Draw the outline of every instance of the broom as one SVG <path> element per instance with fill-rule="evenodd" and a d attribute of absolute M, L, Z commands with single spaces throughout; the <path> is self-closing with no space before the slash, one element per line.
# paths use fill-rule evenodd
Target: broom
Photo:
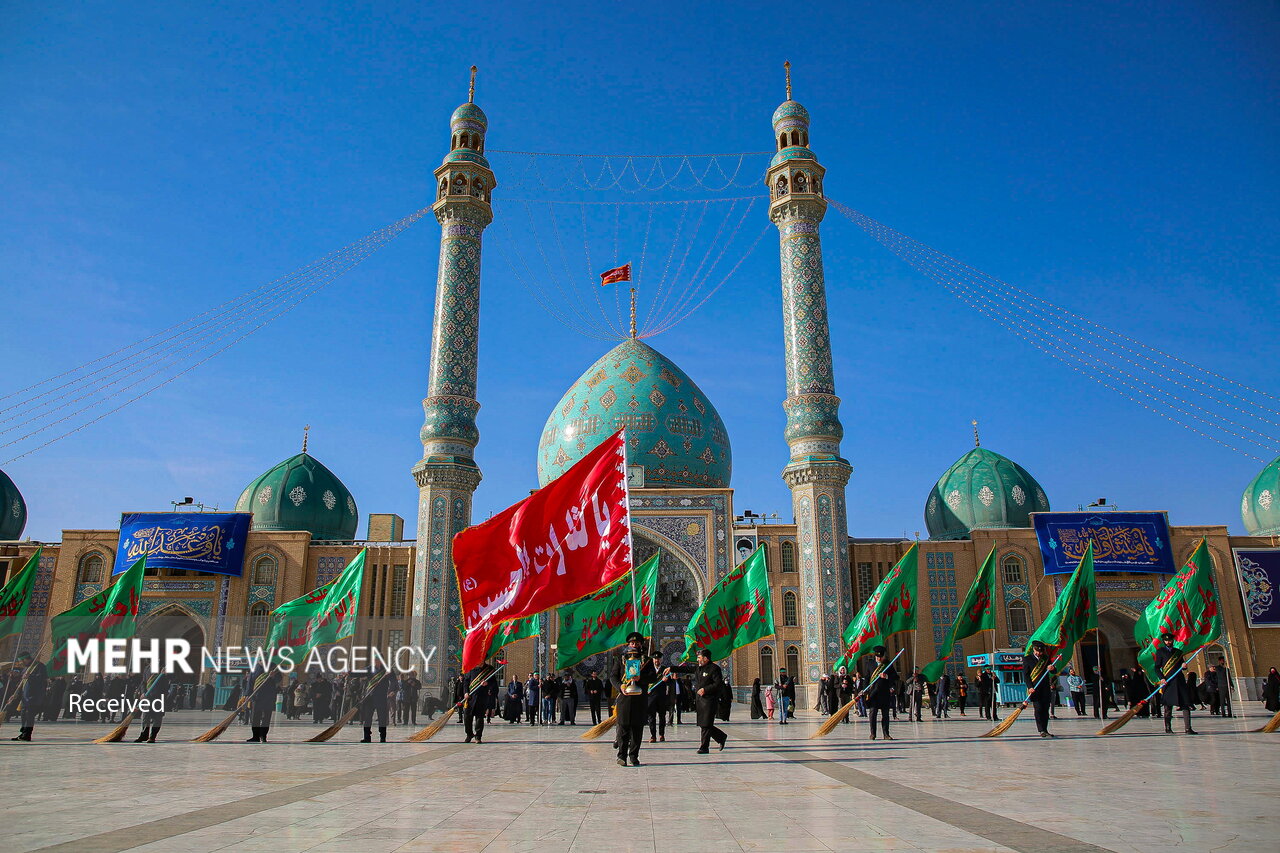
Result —
<path fill-rule="evenodd" d="M 1104 728 L 1097 732 L 1097 736 L 1105 736 L 1115 732 L 1132 720 L 1163 688 L 1168 682 L 1180 672 L 1198 655 L 1203 651 L 1203 647 L 1183 662 L 1175 672 L 1160 681 L 1153 692 Z"/>
<path fill-rule="evenodd" d="M 1268 723 L 1254 732 L 1258 733 L 1271 733 L 1280 728 L 1280 712 L 1277 712 Z"/>
<path fill-rule="evenodd" d="M 353 719 L 360 710 L 364 702 L 372 693 L 375 688 L 386 676 L 387 672 L 382 672 L 372 679 L 366 688 L 359 702 L 354 703 L 352 708 L 341 718 L 337 720 L 323 731 L 305 741 L 318 743 L 328 741 Z"/>
<path fill-rule="evenodd" d="M 618 719 L 616 709 L 611 715 L 589 729 L 580 736 L 583 739 L 597 739 L 613 728 L 617 723 Z"/>
<path fill-rule="evenodd" d="M 442 716 L 408 738 L 408 742 L 420 743 L 430 740 L 440 732 L 447 724 L 458 708 L 463 706 L 473 693 L 485 682 L 497 675 L 506 664 L 503 660 L 498 667 L 486 677 L 473 680 L 471 687 L 459 702 L 451 706 Z"/>
<path fill-rule="evenodd" d="M 1021 703 L 1012 713 L 988 732 L 978 737 L 985 738 L 992 738 L 1000 736 L 1010 728 L 1019 716 L 1030 704 L 1030 697 Z M 1061 659 L 1062 655 L 1058 654 L 1049 666 L 1032 687 L 1030 692 L 1033 693 L 1054 668 Z"/>
<path fill-rule="evenodd" d="M 886 664 L 873 671 L 866 686 L 825 721 L 818 728 L 808 739 L 814 739 L 824 737 L 835 729 L 853 708 L 859 698 L 865 694 L 888 667 L 892 665 L 902 654 L 905 649 L 900 649 L 898 653 Z"/>
<path fill-rule="evenodd" d="M 91 741 L 91 743 L 98 744 L 115 743 L 121 741 L 127 732 L 137 711 L 132 711 L 126 715 L 122 721 L 106 735 Z M 141 698 L 146 699 L 159 681 L 159 674 L 156 674 Z"/>
<path fill-rule="evenodd" d="M 253 697 L 267 682 L 268 676 L 273 676 L 277 673 L 265 673 L 260 676 L 252 691 L 246 696 L 241 698 L 236 708 L 226 718 L 209 730 L 191 741 L 195 743 L 206 743 L 214 741 L 224 732 L 251 701 Z"/>

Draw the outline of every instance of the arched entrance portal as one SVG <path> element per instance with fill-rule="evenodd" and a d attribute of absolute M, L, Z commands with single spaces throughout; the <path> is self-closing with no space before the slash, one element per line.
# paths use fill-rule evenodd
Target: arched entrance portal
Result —
<path fill-rule="evenodd" d="M 197 682 L 200 678 L 201 652 L 204 645 L 204 630 L 186 610 L 177 604 L 171 604 L 160 609 L 145 619 L 138 628 L 137 635 L 143 642 L 153 639 L 163 640 L 180 638 L 186 640 L 191 648 L 186 661 L 193 673 L 173 672 L 172 680 L 178 682 Z"/>
<path fill-rule="evenodd" d="M 685 651 L 684 632 L 703 598 L 702 587 L 693 568 L 671 550 L 636 531 L 632 534 L 636 565 L 650 558 L 661 547 L 662 553 L 659 564 L 659 577 L 654 616 L 654 646 L 662 652 L 667 663 L 677 662 Z"/>

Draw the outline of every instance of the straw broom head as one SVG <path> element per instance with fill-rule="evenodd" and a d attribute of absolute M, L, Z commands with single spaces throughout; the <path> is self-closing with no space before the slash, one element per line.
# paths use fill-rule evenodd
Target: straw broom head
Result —
<path fill-rule="evenodd" d="M 610 730 L 617 724 L 617 713 L 615 712 L 598 724 L 589 729 L 581 735 L 581 739 L 597 739 Z"/>
<path fill-rule="evenodd" d="M 1277 712 L 1271 719 L 1269 722 L 1259 729 L 1255 731 L 1259 733 L 1271 733 L 1280 729 L 1280 712 Z"/>
<path fill-rule="evenodd" d="M 330 739 L 335 735 L 348 723 L 356 716 L 360 709 L 360 705 L 358 703 L 342 717 L 318 734 L 306 740 L 305 742 L 324 742 Z"/>
<path fill-rule="evenodd" d="M 832 732 L 848 714 L 856 703 L 856 696 L 839 709 L 825 721 L 824 721 L 814 733 L 809 736 L 809 740 L 824 737 Z"/>
<path fill-rule="evenodd" d="M 120 724 L 119 724 L 106 735 L 91 741 L 95 744 L 115 743 L 123 739 L 129 728 L 135 714 L 131 713 L 126 715 Z"/>
<path fill-rule="evenodd" d="M 979 736 L 985 738 L 992 738 L 1000 736 L 1010 728 L 1023 710 L 1027 707 L 1025 703 L 1014 710 L 1014 712 L 1007 717 L 988 732 Z"/>
<path fill-rule="evenodd" d="M 194 739 L 190 742 L 199 743 L 207 743 L 216 740 L 231 724 L 241 712 L 244 702 L 241 707 L 239 707 L 218 724 L 208 731 Z"/>
<path fill-rule="evenodd" d="M 408 738 L 408 742 L 420 743 L 429 740 L 438 734 L 445 726 L 453 716 L 457 709 L 457 706 L 451 706 L 441 717 L 413 735 Z"/>
<path fill-rule="evenodd" d="M 1147 703 L 1144 701 L 1137 704 L 1119 717 L 1097 732 L 1097 735 L 1102 736 L 1108 735 L 1120 729 L 1136 716 Z"/>

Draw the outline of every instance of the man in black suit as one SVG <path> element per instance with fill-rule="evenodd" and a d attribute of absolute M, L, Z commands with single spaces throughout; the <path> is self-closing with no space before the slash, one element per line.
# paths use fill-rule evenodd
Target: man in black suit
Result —
<path fill-rule="evenodd" d="M 390 709 L 397 689 L 397 685 L 394 675 L 381 669 L 380 663 L 375 660 L 372 665 L 370 673 L 361 702 L 361 714 L 364 731 L 363 743 L 372 743 L 372 732 L 373 718 L 376 712 L 378 720 L 380 742 L 385 743 Z"/>
<path fill-rule="evenodd" d="M 692 673 L 696 708 L 697 723 L 701 730 L 701 740 L 698 754 L 708 754 L 711 740 L 715 740 L 722 751 L 727 743 L 727 735 L 715 725 L 717 715 L 725 684 L 721 668 L 710 660 L 707 648 L 698 648 L 696 666 L 685 665 L 669 667 L 667 673 Z"/>
<path fill-rule="evenodd" d="M 674 681 L 669 677 L 669 673 L 664 673 L 662 677 L 650 688 L 648 696 L 648 725 L 650 733 L 650 743 L 661 741 L 665 742 L 666 717 L 670 706 Z M 653 653 L 650 658 L 656 671 L 662 668 L 662 653 Z"/>
<path fill-rule="evenodd" d="M 583 686 L 587 696 L 593 725 L 600 723 L 602 719 L 601 712 L 601 705 L 604 694 L 604 683 L 598 676 L 597 672 L 593 670 L 588 678 L 584 680 Z"/>
<path fill-rule="evenodd" d="M 894 666 L 887 661 L 887 649 L 883 646 L 877 646 L 873 648 L 874 666 L 866 691 L 865 703 L 869 711 L 870 735 L 872 740 L 876 739 L 876 721 L 879 714 L 883 740 L 893 740 L 889 733 L 889 718 L 891 709 L 897 701 L 896 692 L 899 676 Z"/>
<path fill-rule="evenodd" d="M 1027 688 L 1027 701 L 1033 706 L 1037 729 L 1042 738 L 1051 738 L 1055 736 L 1048 732 L 1049 709 L 1052 698 L 1051 680 L 1057 675 L 1052 668 L 1046 645 L 1037 639 L 1032 644 L 1032 652 L 1024 656 L 1023 667 L 1024 682 Z"/>
<path fill-rule="evenodd" d="M 1161 636 L 1161 643 L 1155 651 L 1155 660 L 1157 672 L 1164 684 L 1160 691 L 1163 710 L 1165 733 L 1172 733 L 1172 713 L 1175 706 L 1181 709 L 1184 725 L 1184 733 L 1193 735 L 1198 734 L 1191 726 L 1191 698 L 1185 676 L 1184 655 L 1174 646 L 1174 635 L 1165 631 Z"/>
<path fill-rule="evenodd" d="M 464 723 L 466 736 L 465 742 L 470 744 L 473 740 L 478 744 L 483 742 L 482 738 L 487 714 L 496 705 L 498 693 L 496 664 L 486 661 L 466 674 L 462 679 L 464 684 L 471 685 L 471 696 L 465 699 Z"/>

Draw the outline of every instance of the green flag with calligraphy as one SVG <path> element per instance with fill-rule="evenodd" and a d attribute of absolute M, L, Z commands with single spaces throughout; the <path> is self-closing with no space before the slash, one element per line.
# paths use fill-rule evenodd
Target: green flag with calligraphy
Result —
<path fill-rule="evenodd" d="M 42 552 L 42 545 L 27 561 L 24 567 L 9 580 L 0 591 L 0 641 L 10 636 L 21 634 L 24 629 L 28 610 Z"/>
<path fill-rule="evenodd" d="M 1135 627 L 1135 637 L 1139 650 L 1137 657 L 1139 663 L 1155 683 L 1162 678 L 1155 665 L 1154 652 L 1160 642 L 1160 634 L 1167 632 L 1172 634 L 1175 648 L 1184 655 L 1193 652 L 1218 638 L 1222 632 L 1221 609 L 1213 583 L 1213 562 L 1204 538 L 1182 569 L 1147 606 Z"/>
<path fill-rule="evenodd" d="M 846 628 L 842 636 L 845 652 L 834 668 L 856 666 L 858 658 L 871 652 L 874 647 L 883 643 L 889 636 L 902 631 L 915 629 L 917 625 L 918 577 L 918 544 L 913 543 L 904 556 L 896 563 L 869 597 L 863 607 Z"/>
<path fill-rule="evenodd" d="M 1084 554 L 1058 598 L 1052 610 L 1032 635 L 1025 649 L 1029 652 L 1032 643 L 1037 640 L 1042 641 L 1048 648 L 1047 659 L 1052 662 L 1060 654 L 1062 658 L 1058 666 L 1070 661 L 1077 644 L 1086 633 L 1098 625 L 1095 575 L 1093 561 L 1093 545 L 1091 540 Z"/>
<path fill-rule="evenodd" d="M 567 669 L 591 656 L 623 645 L 628 634 L 635 630 L 646 636 L 652 636 L 653 604 L 656 598 L 660 551 L 634 570 L 634 589 L 632 574 L 624 575 L 595 593 L 558 609 L 559 628 L 555 667 L 560 670 Z M 639 619 L 634 615 L 637 603 L 639 608 Z"/>
<path fill-rule="evenodd" d="M 706 648 L 712 661 L 725 659 L 735 650 L 752 642 L 775 634 L 775 629 L 764 546 L 761 546 L 716 585 L 690 620 L 685 635 L 685 660 L 692 659 L 697 648 Z"/>
<path fill-rule="evenodd" d="M 304 663 L 312 649 L 340 642 L 354 635 L 367 553 L 367 549 L 362 549 L 337 578 L 273 610 L 271 614 L 271 627 L 264 649 L 277 651 L 282 657 L 286 656 L 296 664 Z"/>
<path fill-rule="evenodd" d="M 936 682 L 941 675 L 956 643 L 983 630 L 995 629 L 995 614 L 992 606 L 995 590 L 996 549 L 993 547 L 979 571 L 960 608 L 946 640 L 938 653 L 938 659 L 925 666 L 921 671 L 929 683 Z"/>
<path fill-rule="evenodd" d="M 483 651 L 483 657 L 487 659 L 491 653 L 519 640 L 537 636 L 541 629 L 540 614 L 535 614 L 530 616 L 500 623 L 492 635 L 489 647 Z M 467 630 L 460 624 L 457 628 L 465 640 Z M 460 661 L 462 657 L 460 650 L 456 655 Z"/>
<path fill-rule="evenodd" d="M 124 572 L 119 575 L 111 586 L 52 618 L 50 624 L 53 652 L 47 667 L 50 677 L 67 675 L 67 647 L 69 640 L 74 638 L 84 647 L 92 640 L 129 638 L 134 635 L 147 557 L 143 556 Z"/>

